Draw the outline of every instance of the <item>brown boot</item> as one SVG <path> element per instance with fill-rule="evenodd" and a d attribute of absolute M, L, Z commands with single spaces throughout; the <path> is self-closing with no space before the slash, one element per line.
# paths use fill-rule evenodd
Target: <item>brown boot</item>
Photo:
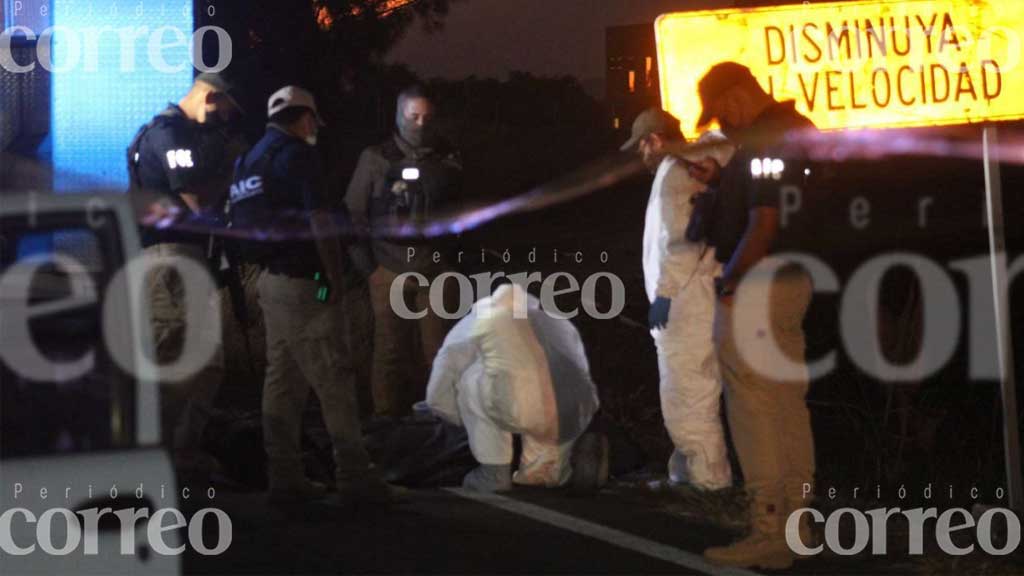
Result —
<path fill-rule="evenodd" d="M 798 529 L 800 542 L 802 542 L 805 547 L 813 549 L 819 545 L 819 540 L 815 532 L 812 527 L 812 517 L 809 512 L 805 512 L 800 515 Z M 791 515 L 798 510 L 812 507 L 810 501 L 801 498 L 787 497 L 784 513 L 783 522 L 783 526 L 785 527 Z M 814 556 L 796 554 L 794 559 L 801 560 L 812 558 Z"/>
<path fill-rule="evenodd" d="M 705 558 L 710 562 L 721 565 L 745 568 L 759 567 L 768 570 L 790 569 L 796 556 L 786 543 L 784 526 L 785 519 L 780 501 L 755 501 L 751 504 L 751 531 L 747 537 L 728 546 L 708 548 L 704 553 Z"/>

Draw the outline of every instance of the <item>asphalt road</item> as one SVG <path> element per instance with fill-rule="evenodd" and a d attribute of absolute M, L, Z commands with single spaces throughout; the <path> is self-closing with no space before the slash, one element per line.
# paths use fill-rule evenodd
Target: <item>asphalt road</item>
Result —
<path fill-rule="evenodd" d="M 405 491 L 390 507 L 343 509 L 321 503 L 295 508 L 270 507 L 262 494 L 218 493 L 215 504 L 232 518 L 233 540 L 228 550 L 218 557 L 202 557 L 191 551 L 184 559 L 185 574 L 657 574 L 752 575 L 752 571 L 723 569 L 704 563 L 701 554 L 706 547 L 731 541 L 736 535 L 716 525 L 668 513 L 656 507 L 612 491 L 582 497 L 558 491 L 520 489 L 504 496 L 485 496 L 454 490 Z M 922 573 L 905 558 L 821 557 L 799 561 L 787 574 L 823 574 L 838 575 Z M 956 573 L 938 567 L 929 573 Z"/>
<path fill-rule="evenodd" d="M 526 490 L 504 497 L 478 497 L 447 490 L 409 491 L 387 508 L 338 509 L 320 503 L 287 510 L 268 505 L 261 494 L 218 494 L 216 504 L 232 518 L 233 540 L 229 549 L 218 557 L 204 557 L 193 554 L 185 558 L 186 574 L 370 574 L 734 574 L 738 572 L 705 570 L 699 554 L 705 546 L 730 540 L 730 535 L 721 529 L 697 524 L 651 509 L 643 509 L 613 495 L 574 497 L 564 493 Z"/>

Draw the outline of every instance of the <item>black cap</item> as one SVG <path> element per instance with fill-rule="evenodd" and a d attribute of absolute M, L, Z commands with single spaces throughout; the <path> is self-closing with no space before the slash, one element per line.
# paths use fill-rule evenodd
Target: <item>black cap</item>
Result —
<path fill-rule="evenodd" d="M 737 85 L 747 82 L 757 83 L 749 68 L 735 62 L 726 61 L 715 65 L 703 76 L 699 83 L 698 89 L 702 105 L 702 112 L 697 124 L 699 126 L 703 126 L 709 123 L 712 119 L 710 111 L 710 105 L 727 90 Z"/>

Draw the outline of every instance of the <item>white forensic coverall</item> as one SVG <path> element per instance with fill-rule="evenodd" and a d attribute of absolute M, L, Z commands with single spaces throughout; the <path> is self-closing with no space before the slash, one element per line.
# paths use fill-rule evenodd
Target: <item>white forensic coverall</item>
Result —
<path fill-rule="evenodd" d="M 434 362 L 426 397 L 427 404 L 435 414 L 447 421 L 466 428 L 472 453 L 481 465 L 511 465 L 513 458 L 513 433 L 522 436 L 521 464 L 513 477 L 514 483 L 552 487 L 564 485 L 571 477 L 570 456 L 573 444 L 586 429 L 599 406 L 597 391 L 592 382 L 582 340 L 570 321 L 552 317 L 540 309 L 538 301 L 519 286 L 506 284 L 499 287 L 492 296 L 478 300 L 470 314 L 461 320 L 448 335 Z"/>
<path fill-rule="evenodd" d="M 690 176 L 684 163 L 670 153 L 658 167 L 647 207 L 643 246 L 643 264 L 647 297 L 653 303 L 657 296 L 672 299 L 666 328 L 651 331 L 657 348 L 660 377 L 660 396 L 664 423 L 676 449 L 669 461 L 669 477 L 674 482 L 688 482 L 698 487 L 713 490 L 730 486 L 732 481 L 720 412 L 721 385 L 712 337 L 715 300 L 714 279 L 721 271 L 712 247 L 688 241 L 684 236 L 693 210 L 692 197 L 705 189 L 705 185 Z M 695 162 L 709 155 L 723 166 L 727 164 L 734 150 L 719 132 L 707 132 L 698 142 L 720 142 L 713 149 L 700 152 L 687 159 Z"/>

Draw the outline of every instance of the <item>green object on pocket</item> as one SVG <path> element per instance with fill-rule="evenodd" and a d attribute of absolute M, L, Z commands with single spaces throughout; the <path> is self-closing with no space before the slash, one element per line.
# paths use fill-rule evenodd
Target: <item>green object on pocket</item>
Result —
<path fill-rule="evenodd" d="M 330 287 L 323 274 L 319 272 L 314 274 L 314 279 L 317 283 L 316 299 L 320 302 L 328 302 L 330 291 Z"/>

